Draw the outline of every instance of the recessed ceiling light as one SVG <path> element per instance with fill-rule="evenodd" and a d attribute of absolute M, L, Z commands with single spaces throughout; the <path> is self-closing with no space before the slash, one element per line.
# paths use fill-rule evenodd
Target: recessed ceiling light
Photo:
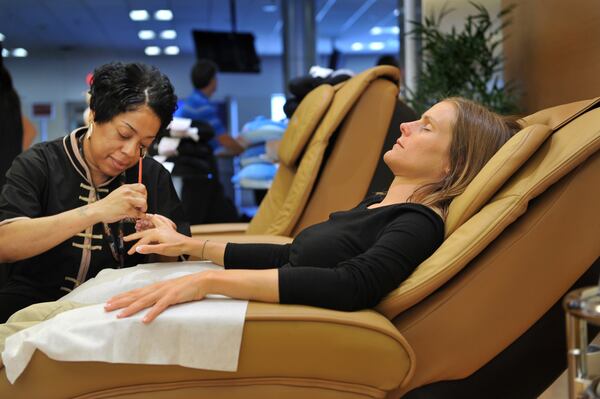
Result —
<path fill-rule="evenodd" d="M 173 16 L 173 14 L 171 10 L 167 9 L 160 9 L 162 10 L 157 10 L 154 14 L 154 18 L 157 20 L 163 21 L 167 21 L 172 20 Z"/>
<path fill-rule="evenodd" d="M 154 39 L 156 35 L 154 31 L 152 30 L 140 30 L 138 33 L 138 35 L 139 39 L 144 40 L 150 40 Z"/>
<path fill-rule="evenodd" d="M 277 5 L 273 4 L 267 4 L 262 6 L 262 10 L 265 12 L 270 13 L 276 12 L 278 8 Z"/>
<path fill-rule="evenodd" d="M 165 54 L 168 55 L 175 55 L 179 54 L 180 50 L 178 46 L 167 46 L 164 50 Z"/>
<path fill-rule="evenodd" d="M 27 50 L 23 48 L 16 48 L 12 50 L 12 56 L 17 57 L 26 57 L 28 54 Z"/>
<path fill-rule="evenodd" d="M 1 32 L 0 35 L 0 42 L 4 41 L 5 39 L 5 34 L 4 36 Z"/>
<path fill-rule="evenodd" d="M 394 16 L 399 16 L 400 14 L 400 10 L 398 9 L 394 9 L 394 10 L 393 12 Z"/>
<path fill-rule="evenodd" d="M 177 34 L 175 30 L 164 30 L 160 33 L 160 37 L 161 39 L 170 40 L 175 39 L 177 36 Z"/>
<path fill-rule="evenodd" d="M 401 29 L 397 26 L 387 26 L 383 27 L 379 26 L 374 27 L 370 29 L 370 34 L 373 35 L 380 35 L 384 34 L 389 35 L 393 34 L 395 35 L 399 34 L 400 30 Z"/>
<path fill-rule="evenodd" d="M 356 42 L 351 45 L 351 49 L 355 51 L 359 51 L 363 49 L 364 49 L 364 47 L 363 43 L 357 42 Z"/>
<path fill-rule="evenodd" d="M 10 53 L 8 49 L 3 48 L 2 51 L 2 57 L 9 57 L 10 55 Z"/>
<path fill-rule="evenodd" d="M 149 56 L 155 56 L 160 55 L 161 51 L 161 49 L 157 46 L 147 46 L 145 49 L 145 54 Z"/>
<path fill-rule="evenodd" d="M 380 50 L 384 49 L 385 45 L 383 42 L 373 42 L 369 43 L 369 48 L 372 50 Z"/>
<path fill-rule="evenodd" d="M 134 10 L 130 11 L 129 15 L 131 20 L 136 21 L 143 21 L 148 20 L 150 16 L 147 10 L 139 9 L 138 10 Z"/>

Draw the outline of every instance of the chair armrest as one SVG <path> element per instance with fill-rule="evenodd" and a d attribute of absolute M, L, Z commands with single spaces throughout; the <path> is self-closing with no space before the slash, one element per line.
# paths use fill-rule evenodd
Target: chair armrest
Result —
<path fill-rule="evenodd" d="M 271 304 L 250 302 L 247 312 L 237 372 L 228 372 L 194 369 L 171 365 L 151 365 L 117 364 L 98 362 L 62 362 L 51 359 L 39 351 L 35 352 L 28 368 L 14 385 L 10 385 L 4 376 L 0 374 L 0 396 L 16 399 L 36 397 L 61 398 L 103 394 L 107 397 L 143 395 L 150 398 L 182 395 L 186 397 L 204 398 L 223 397 L 303 397 L 320 398 L 343 397 L 385 397 L 386 393 L 407 383 L 414 371 L 415 361 L 413 350 L 389 320 L 375 311 L 343 312 L 306 306 Z M 74 374 L 82 377 L 73 379 Z"/>
<path fill-rule="evenodd" d="M 192 236 L 209 235 L 218 235 L 225 234 L 229 235 L 234 234 L 242 234 L 246 231 L 248 227 L 248 223 L 218 223 L 214 224 L 210 224 L 192 225 L 191 230 Z"/>

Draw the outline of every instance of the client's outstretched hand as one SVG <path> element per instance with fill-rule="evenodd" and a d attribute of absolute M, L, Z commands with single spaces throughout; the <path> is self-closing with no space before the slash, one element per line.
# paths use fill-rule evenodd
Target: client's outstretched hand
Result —
<path fill-rule="evenodd" d="M 168 256 L 178 256 L 183 254 L 183 244 L 190 238 L 177 232 L 175 224 L 169 219 L 161 215 L 149 215 L 146 221 L 152 224 L 153 228 L 142 230 L 124 237 L 124 241 L 129 242 L 129 241 L 140 240 L 132 246 L 128 252 L 129 256 L 136 252 L 146 254 L 153 253 Z"/>
<path fill-rule="evenodd" d="M 137 313 L 146 308 L 151 308 L 142 320 L 145 323 L 149 323 L 154 320 L 157 316 L 170 306 L 177 304 L 203 299 L 206 295 L 203 276 L 206 272 L 201 272 L 149 285 L 145 287 L 129 291 L 115 296 L 109 299 L 105 305 L 105 311 L 111 311 L 119 309 L 124 309 L 116 316 L 119 318 L 127 317 Z"/>

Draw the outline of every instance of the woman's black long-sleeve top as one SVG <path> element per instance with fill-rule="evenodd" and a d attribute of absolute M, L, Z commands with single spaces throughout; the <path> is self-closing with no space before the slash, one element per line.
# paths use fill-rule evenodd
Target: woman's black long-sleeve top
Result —
<path fill-rule="evenodd" d="M 225 269 L 261 269 L 278 268 L 280 302 L 286 304 L 302 304 L 348 311 L 372 307 L 410 275 L 416 267 L 433 253 L 444 239 L 444 224 L 442 218 L 430 208 L 419 204 L 403 203 L 369 209 L 368 206 L 381 201 L 383 196 L 375 196 L 367 199 L 351 210 L 332 213 L 327 221 L 312 226 L 302 231 L 291 244 L 227 244 L 224 259 Z"/>

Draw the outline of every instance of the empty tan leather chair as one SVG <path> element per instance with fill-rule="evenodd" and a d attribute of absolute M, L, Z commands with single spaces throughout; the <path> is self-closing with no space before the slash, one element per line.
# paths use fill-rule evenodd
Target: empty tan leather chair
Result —
<path fill-rule="evenodd" d="M 331 212 L 353 207 L 365 197 L 378 162 L 397 101 L 399 73 L 397 67 L 381 66 L 367 70 L 336 86 L 321 85 L 307 95 L 296 110 L 284 135 L 279 150 L 280 165 L 271 187 L 262 202 L 257 213 L 249 224 L 224 224 L 192 226 L 192 235 L 203 235 L 228 234 L 228 239 L 236 239 L 230 234 L 241 233 L 252 235 L 273 235 L 294 236 L 306 227 L 326 219 Z"/>
<path fill-rule="evenodd" d="M 206 398 L 357 398 L 450 397 L 443 392 L 437 396 L 415 396 L 417 392 L 439 382 L 466 379 L 495 359 L 558 301 L 600 255 L 600 116 L 599 99 L 544 110 L 525 119 L 527 126 L 502 147 L 462 195 L 453 200 L 447 222 L 447 238 L 440 248 L 374 310 L 341 312 L 305 306 L 278 305 L 250 302 L 247 312 L 238 369 L 235 373 L 189 369 L 176 366 L 148 366 L 86 362 L 57 362 L 38 352 L 14 386 L 0 376 L 0 398 L 135 398 L 166 398 L 183 397 Z M 496 395 L 492 392 L 479 392 L 479 397 L 522 397 Z M 500 387 L 511 382 L 495 380 L 495 385 Z"/>

